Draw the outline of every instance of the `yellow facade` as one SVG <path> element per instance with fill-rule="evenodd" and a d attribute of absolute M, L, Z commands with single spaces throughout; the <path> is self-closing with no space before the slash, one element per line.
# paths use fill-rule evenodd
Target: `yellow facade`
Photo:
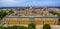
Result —
<path fill-rule="evenodd" d="M 24 17 L 23 18 L 18 17 L 18 18 L 11 17 L 11 18 L 9 17 L 9 18 L 5 18 L 6 19 L 5 21 L 6 21 L 6 24 L 9 24 L 9 25 L 16 25 L 19 24 L 20 25 L 20 24 L 23 24 L 23 25 L 28 25 L 28 24 L 33 22 L 33 23 L 35 23 L 36 25 L 50 24 L 50 25 L 54 25 L 57 24 L 58 20 L 57 20 L 58 18 L 33 18 L 33 19 L 30 19 L 29 17 L 25 18 Z M 33 21 L 32 20 L 33 20 Z M 31 21 L 32 21 L 32 22 Z"/>

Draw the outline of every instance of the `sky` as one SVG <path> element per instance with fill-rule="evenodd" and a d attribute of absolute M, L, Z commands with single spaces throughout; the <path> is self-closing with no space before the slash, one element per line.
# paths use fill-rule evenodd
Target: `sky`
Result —
<path fill-rule="evenodd" d="M 23 6 L 21 7 L 28 6 L 33 6 L 46 7 L 51 6 L 55 7 L 56 6 L 60 7 L 60 0 L 0 0 L 0 7 L 18 7 Z"/>

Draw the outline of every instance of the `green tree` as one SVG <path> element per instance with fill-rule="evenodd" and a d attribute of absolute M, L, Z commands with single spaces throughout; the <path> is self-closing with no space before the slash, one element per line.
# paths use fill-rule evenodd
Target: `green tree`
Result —
<path fill-rule="evenodd" d="M 2 20 L 5 16 L 6 18 L 6 15 L 9 15 L 13 13 L 15 11 L 9 10 L 10 11 L 0 10 L 0 23 L 4 21 Z"/>
<path fill-rule="evenodd" d="M 6 12 L 8 16 L 9 15 L 15 12 L 11 10 L 7 10 Z"/>
<path fill-rule="evenodd" d="M 50 25 L 49 24 L 45 24 L 44 26 L 43 24 L 43 29 L 51 29 Z"/>
<path fill-rule="evenodd" d="M 15 12 L 11 10 L 8 11 L 2 10 L 1 10 L 0 11 L 0 20 L 4 18 L 6 15 L 10 15 L 11 14 Z"/>
<path fill-rule="evenodd" d="M 4 18 L 7 14 L 6 11 L 1 10 L 0 13 L 0 20 Z"/>
<path fill-rule="evenodd" d="M 28 28 L 31 29 L 36 29 L 36 24 L 32 23 L 30 23 L 29 25 L 28 23 Z"/>

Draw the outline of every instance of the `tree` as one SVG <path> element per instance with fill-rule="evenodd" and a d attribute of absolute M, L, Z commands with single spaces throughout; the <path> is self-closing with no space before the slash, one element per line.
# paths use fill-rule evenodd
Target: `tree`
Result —
<path fill-rule="evenodd" d="M 9 15 L 15 12 L 11 10 L 7 10 L 6 12 L 8 16 Z"/>
<path fill-rule="evenodd" d="M 0 20 L 4 18 L 7 14 L 6 11 L 1 10 L 0 13 Z"/>
<path fill-rule="evenodd" d="M 49 24 L 45 24 L 44 26 L 43 24 L 43 29 L 51 29 L 50 25 Z"/>
<path fill-rule="evenodd" d="M 15 12 L 11 10 L 8 11 L 2 10 L 0 10 L 0 23 L 4 22 L 1 20 L 5 17 L 7 16 L 5 15 L 9 15 Z"/>
<path fill-rule="evenodd" d="M 36 29 L 36 25 L 34 23 L 30 23 L 29 25 L 28 23 L 28 28 L 31 29 Z"/>
<path fill-rule="evenodd" d="M 2 19 L 7 15 L 9 15 L 15 12 L 11 10 L 7 11 L 1 10 L 0 13 L 0 19 Z"/>

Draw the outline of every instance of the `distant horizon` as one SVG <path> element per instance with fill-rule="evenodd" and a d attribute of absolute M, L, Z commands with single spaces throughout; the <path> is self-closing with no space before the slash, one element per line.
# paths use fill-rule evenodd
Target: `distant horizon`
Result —
<path fill-rule="evenodd" d="M 42 6 L 19 6 L 19 7 L 42 7 Z M 49 6 L 49 7 L 58 7 L 58 6 Z M 18 7 L 18 6 L 14 6 L 14 7 Z M 60 7 L 60 6 L 59 7 Z M 0 7 L 1 8 L 1 7 Z M 48 8 L 48 7 L 47 8 Z"/>
<path fill-rule="evenodd" d="M 30 8 L 28 7 L 0 7 L 0 9 L 11 8 Z M 60 7 L 34 7 L 36 6 L 32 7 L 33 8 L 59 8 L 60 10 Z"/>

